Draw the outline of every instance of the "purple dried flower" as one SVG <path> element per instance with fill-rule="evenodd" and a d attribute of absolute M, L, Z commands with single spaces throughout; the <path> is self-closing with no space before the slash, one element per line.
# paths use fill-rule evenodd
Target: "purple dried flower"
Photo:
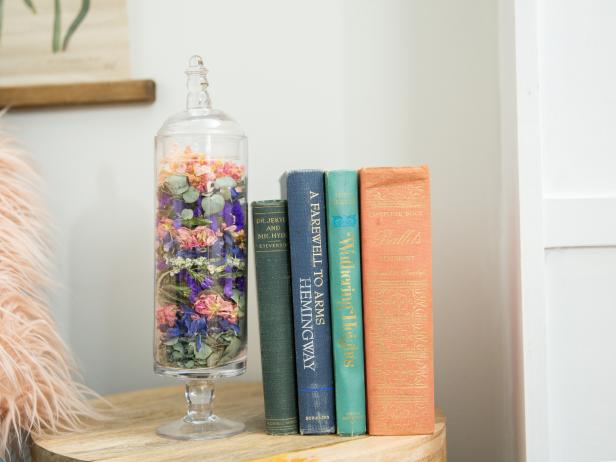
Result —
<path fill-rule="evenodd" d="M 232 323 L 225 319 L 220 319 L 219 324 L 223 330 L 227 331 L 229 330 L 233 330 L 237 336 L 238 335 L 239 335 L 240 330 L 238 325 Z"/>
<path fill-rule="evenodd" d="M 207 323 L 205 318 L 204 317 L 200 317 L 197 319 L 191 319 L 189 329 L 188 327 L 187 335 L 189 336 L 193 336 L 197 333 L 201 331 L 205 331 L 207 328 Z M 199 346 L 198 351 L 200 348 Z"/>
<path fill-rule="evenodd" d="M 231 298 L 233 295 L 233 279 L 231 278 L 226 278 L 224 284 L 224 294 L 227 298 Z"/>
<path fill-rule="evenodd" d="M 195 208 L 194 209 L 194 215 L 198 217 L 200 217 L 203 215 L 203 211 L 200 200 L 197 200 L 197 204 Z"/>
<path fill-rule="evenodd" d="M 201 291 L 201 286 L 187 271 L 183 270 L 184 274 L 184 278 L 187 285 L 191 290 L 191 294 L 189 296 L 191 303 L 194 303 L 198 295 Z"/>
<path fill-rule="evenodd" d="M 184 208 L 184 204 L 182 200 L 178 199 L 173 199 L 172 203 L 174 212 L 178 215 L 181 213 Z"/>
<path fill-rule="evenodd" d="M 198 253 L 196 249 L 188 249 L 184 250 L 178 250 L 176 254 L 178 257 L 187 258 L 195 258 L 199 256 L 199 251 Z"/>
<path fill-rule="evenodd" d="M 179 327 L 174 327 L 172 328 L 168 328 L 166 332 L 167 335 L 171 338 L 177 337 L 180 335 L 180 331 Z"/>
<path fill-rule="evenodd" d="M 208 276 L 205 276 L 202 283 L 201 284 L 201 288 L 203 289 L 207 289 L 211 288 L 214 283 L 214 279 Z"/>
<path fill-rule="evenodd" d="M 159 208 L 162 209 L 166 208 L 170 205 L 171 201 L 171 196 L 165 192 L 161 192 L 159 195 Z"/>
<path fill-rule="evenodd" d="M 209 218 L 211 222 L 210 227 L 213 231 L 217 232 L 219 229 L 218 223 L 216 215 L 210 215 Z"/>
<path fill-rule="evenodd" d="M 239 247 L 234 245 L 231 249 L 231 253 L 234 257 L 239 258 L 243 255 L 243 251 Z"/>
<path fill-rule="evenodd" d="M 214 258 L 219 257 L 223 255 L 224 248 L 222 240 L 217 240 L 209 249 L 209 250 L 208 254 L 210 258 Z"/>
<path fill-rule="evenodd" d="M 234 218 L 231 212 L 232 212 L 232 206 L 228 201 L 224 206 L 222 212 L 223 219 L 227 225 L 228 226 L 230 226 L 234 224 Z"/>
<path fill-rule="evenodd" d="M 233 203 L 233 207 L 232 212 L 235 217 L 235 222 L 236 228 L 238 231 L 243 229 L 245 224 L 243 207 L 239 201 L 237 201 Z"/>

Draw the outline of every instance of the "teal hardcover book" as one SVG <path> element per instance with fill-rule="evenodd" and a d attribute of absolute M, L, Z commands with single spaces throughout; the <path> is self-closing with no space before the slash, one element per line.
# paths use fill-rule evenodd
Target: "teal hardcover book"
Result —
<path fill-rule="evenodd" d="M 337 434 L 350 436 L 364 434 L 366 430 L 366 417 L 362 307 L 361 268 L 358 201 L 358 177 L 356 171 L 340 170 L 327 172 L 325 177 L 330 276 L 330 290 L 334 362 L 335 394 L 337 422 Z"/>

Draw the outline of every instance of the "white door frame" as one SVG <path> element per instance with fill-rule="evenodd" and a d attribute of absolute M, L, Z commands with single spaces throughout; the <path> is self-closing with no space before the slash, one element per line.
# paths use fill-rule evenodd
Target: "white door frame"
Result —
<path fill-rule="evenodd" d="M 546 333 L 544 208 L 544 199 L 542 175 L 541 118 L 539 93 L 538 12 L 539 6 L 537 0 L 514 0 L 514 27 L 517 140 L 520 243 L 520 276 L 524 404 L 525 453 L 527 462 L 550 462 L 548 420 L 547 344 Z"/>

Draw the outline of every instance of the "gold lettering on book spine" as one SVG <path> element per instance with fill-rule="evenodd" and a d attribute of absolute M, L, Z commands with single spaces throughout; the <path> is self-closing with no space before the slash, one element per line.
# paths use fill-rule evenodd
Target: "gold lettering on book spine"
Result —
<path fill-rule="evenodd" d="M 368 417 L 371 434 L 403 434 L 429 432 L 434 425 L 431 268 L 431 239 L 428 170 L 420 168 L 397 169 L 367 169 L 360 172 L 362 226 L 364 306 L 368 408 Z"/>

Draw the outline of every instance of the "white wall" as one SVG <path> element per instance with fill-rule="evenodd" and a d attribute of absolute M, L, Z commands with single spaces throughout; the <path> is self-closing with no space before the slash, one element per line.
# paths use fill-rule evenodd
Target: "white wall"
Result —
<path fill-rule="evenodd" d="M 518 96 L 522 103 L 518 123 L 520 139 L 530 141 L 521 145 L 520 187 L 526 191 L 522 196 L 522 247 L 528 250 L 527 259 L 522 261 L 522 273 L 536 276 L 523 281 L 526 396 L 526 439 L 529 462 L 571 462 L 616 460 L 616 441 L 614 437 L 616 361 L 616 343 L 612 328 L 616 322 L 616 294 L 614 280 L 616 269 L 616 156 L 616 133 L 613 128 L 616 117 L 616 28 L 616 3 L 608 0 L 589 1 L 579 0 L 517 0 L 519 30 L 518 71 L 522 70 Z"/>
<path fill-rule="evenodd" d="M 277 176 L 285 169 L 307 167 L 330 168 L 428 163 L 432 169 L 434 238 L 434 295 L 437 403 L 447 414 L 450 459 L 477 462 L 512 461 L 514 434 L 509 315 L 506 308 L 505 271 L 502 259 L 501 177 L 497 5 L 490 0 L 379 1 L 364 0 L 312 1 L 193 1 L 134 0 L 129 2 L 134 77 L 154 77 L 158 87 L 157 102 L 151 106 L 69 109 L 10 113 L 5 120 L 33 153 L 47 181 L 47 197 L 58 227 L 58 278 L 63 286 L 53 306 L 64 334 L 80 360 L 87 382 L 101 393 L 161 384 L 151 373 L 152 283 L 151 259 L 152 187 L 152 137 L 166 116 L 182 107 L 184 99 L 183 69 L 190 54 L 202 53 L 209 67 L 213 102 L 239 119 L 249 135 L 251 158 L 250 182 L 252 200 L 278 196 Z M 254 283 L 250 295 L 250 344 L 248 380 L 260 376 Z"/>

